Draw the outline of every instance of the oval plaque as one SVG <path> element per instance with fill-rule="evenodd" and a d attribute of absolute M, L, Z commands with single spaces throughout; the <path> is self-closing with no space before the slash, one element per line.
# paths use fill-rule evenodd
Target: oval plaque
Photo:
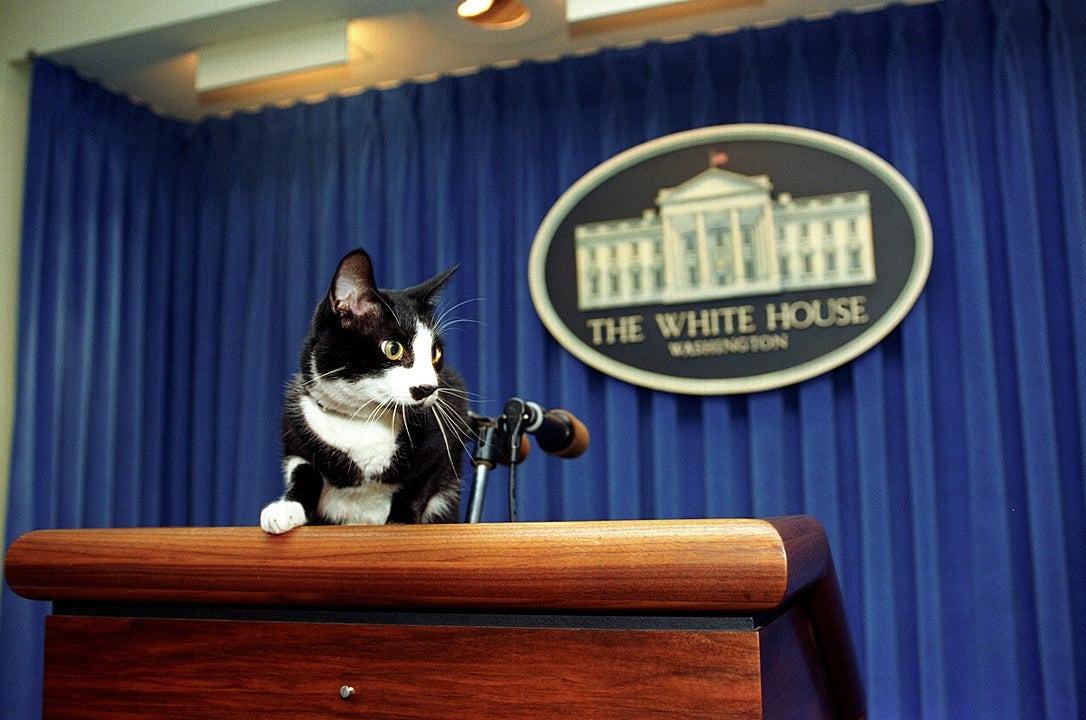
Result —
<path fill-rule="evenodd" d="M 531 299 L 546 327 L 567 350 L 590 366 L 622 380 L 653 389 L 690 394 L 725 394 L 761 391 L 802 381 L 844 364 L 877 344 L 900 322 L 918 298 L 930 270 L 932 247 L 930 220 L 916 191 L 893 167 L 872 152 L 839 137 L 800 128 L 771 125 L 729 125 L 693 130 L 656 139 L 621 153 L 588 172 L 562 195 L 540 225 L 529 257 Z"/>

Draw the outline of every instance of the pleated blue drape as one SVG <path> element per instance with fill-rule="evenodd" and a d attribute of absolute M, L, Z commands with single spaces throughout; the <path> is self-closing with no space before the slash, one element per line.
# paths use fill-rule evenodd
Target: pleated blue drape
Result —
<path fill-rule="evenodd" d="M 476 411 L 492 415 L 514 394 L 573 411 L 593 432 L 590 454 L 573 462 L 533 454 L 518 472 L 518 511 L 523 520 L 814 515 L 828 530 L 875 718 L 1077 718 L 1086 710 L 1086 141 L 1086 6 L 1070 0 L 943 1 L 516 67 L 192 124 L 163 119 L 42 60 L 35 65 L 26 181 L 16 421 L 6 540 L 40 527 L 255 524 L 260 507 L 279 493 L 277 413 L 313 308 L 341 254 L 361 244 L 372 253 L 383 286 L 406 286 L 460 262 L 443 303 L 451 312 L 448 358 L 468 379 Z M 792 387 L 745 396 L 689 397 L 643 390 L 591 371 L 555 344 L 536 317 L 527 291 L 526 264 L 535 229 L 561 192 L 595 164 L 640 142 L 682 129 L 731 122 L 781 122 L 839 134 L 887 158 L 916 186 L 928 208 L 934 228 L 934 261 L 927 289 L 896 332 L 845 367 Z M 0 712 L 11 718 L 35 718 L 39 706 L 43 605 L 18 599 L 6 589 L 0 612 Z M 505 519 L 504 488 L 494 482 L 485 519 Z"/>

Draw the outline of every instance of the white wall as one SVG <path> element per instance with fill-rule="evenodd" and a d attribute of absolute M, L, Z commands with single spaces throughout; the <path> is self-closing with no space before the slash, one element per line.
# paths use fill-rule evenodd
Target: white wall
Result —
<path fill-rule="evenodd" d="M 0 62 L 0 127 L 5 129 L 0 135 L 0 537 L 2 537 L 6 514 L 13 419 L 17 328 L 20 232 L 25 149 L 29 67 Z"/>

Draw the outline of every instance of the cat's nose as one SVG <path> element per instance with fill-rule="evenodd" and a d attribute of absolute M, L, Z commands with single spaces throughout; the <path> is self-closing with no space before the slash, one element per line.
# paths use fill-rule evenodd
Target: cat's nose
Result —
<path fill-rule="evenodd" d="M 420 401 L 432 395 L 438 388 L 434 385 L 418 385 L 410 388 L 410 394 L 415 401 Z"/>

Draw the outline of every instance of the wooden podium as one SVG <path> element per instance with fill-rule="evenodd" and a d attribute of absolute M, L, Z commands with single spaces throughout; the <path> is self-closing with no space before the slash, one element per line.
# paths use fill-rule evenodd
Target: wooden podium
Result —
<path fill-rule="evenodd" d="M 6 554 L 6 580 L 18 594 L 55 603 L 45 626 L 44 718 L 532 718 L 613 718 L 625 720 L 656 718 L 862 718 L 864 700 L 824 530 L 811 518 L 798 516 L 768 520 L 703 520 L 300 528 L 277 538 L 254 528 L 216 528 L 38 531 L 20 537 Z"/>

